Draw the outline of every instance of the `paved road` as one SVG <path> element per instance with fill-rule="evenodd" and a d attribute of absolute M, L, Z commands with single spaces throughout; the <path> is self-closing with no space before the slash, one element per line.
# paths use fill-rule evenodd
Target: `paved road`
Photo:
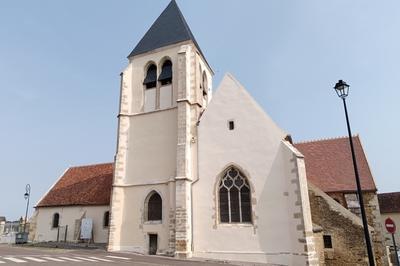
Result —
<path fill-rule="evenodd" d="M 201 266 L 208 265 L 213 266 L 230 265 L 225 263 L 224 264 L 208 261 L 199 261 L 179 260 L 171 258 L 167 258 L 158 256 L 147 256 L 124 253 L 113 253 L 100 250 L 73 250 L 38 248 L 32 248 L 16 246 L 0 245 L 0 266 L 7 265 L 40 265 L 44 266 L 48 265 L 65 266 L 88 265 L 96 265 L 100 266 L 105 265 L 130 265 L 145 266 L 174 265 L 181 266 L 185 265 L 192 266 Z"/>

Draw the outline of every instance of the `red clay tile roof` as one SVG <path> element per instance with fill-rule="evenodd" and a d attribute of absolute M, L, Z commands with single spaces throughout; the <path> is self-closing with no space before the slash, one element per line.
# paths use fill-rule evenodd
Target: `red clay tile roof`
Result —
<path fill-rule="evenodd" d="M 356 186 L 355 177 L 349 141 L 347 137 L 338 138 L 306 142 L 294 144 L 295 147 L 304 155 L 305 159 L 306 172 L 308 180 L 325 192 L 349 192 L 356 191 Z M 364 152 L 360 140 L 358 136 L 354 136 L 353 140 L 362 189 L 369 191 L 376 191 L 376 187 Z"/>
<path fill-rule="evenodd" d="M 384 193 L 378 194 L 378 198 L 380 210 L 381 213 L 391 213 L 400 212 L 400 192 L 393 192 L 391 193 Z"/>
<path fill-rule="evenodd" d="M 75 167 L 69 168 L 59 180 L 44 197 L 38 204 L 36 207 L 65 206 L 72 205 L 109 205 L 112 185 L 113 173 L 113 163 L 107 163 L 103 164 L 99 164 Z"/>

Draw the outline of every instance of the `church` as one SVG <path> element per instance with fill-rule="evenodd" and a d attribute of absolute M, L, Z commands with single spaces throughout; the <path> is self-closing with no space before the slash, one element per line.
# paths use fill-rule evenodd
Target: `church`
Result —
<path fill-rule="evenodd" d="M 350 156 L 345 138 L 294 144 L 290 136 L 269 117 L 234 76 L 227 73 L 214 94 L 212 81 L 214 73 L 176 3 L 172 0 L 128 56 L 128 65 L 121 74 L 118 122 L 117 148 L 114 164 L 70 168 L 36 206 L 35 240 L 40 236 L 43 241 L 51 241 L 48 232 L 56 217 L 57 227 L 63 220 L 63 211 L 68 208 L 71 227 L 79 224 L 79 219 L 90 214 L 98 218 L 97 241 L 107 243 L 108 251 L 123 251 L 189 258 L 194 257 L 224 260 L 259 262 L 283 265 L 324 265 L 328 261 L 327 265 L 363 265 L 366 260 L 361 221 L 357 214 L 357 199 L 355 195 L 355 182 L 349 182 L 354 173 L 346 156 Z M 378 265 L 385 265 L 378 203 L 375 184 L 358 137 L 356 135 L 357 158 L 365 171 L 361 175 L 363 187 L 370 196 L 367 203 L 371 207 L 369 221 L 374 243 L 374 249 Z M 339 159 L 337 163 L 348 168 L 338 171 L 334 161 L 321 159 L 328 150 Z M 350 231 L 359 242 L 355 243 L 347 238 Z"/>
<path fill-rule="evenodd" d="M 312 257 L 312 226 L 303 156 L 284 138 L 288 135 L 275 124 L 234 77 L 228 73 L 223 79 L 216 93 L 212 94 L 212 82 L 213 72 L 176 3 L 172 1 L 153 24 L 128 57 L 129 63 L 121 75 L 121 89 L 117 149 L 111 203 L 111 216 L 108 249 L 155 254 L 169 254 L 185 258 L 194 256 L 236 260 L 265 261 L 280 264 L 292 264 L 305 265 Z"/>

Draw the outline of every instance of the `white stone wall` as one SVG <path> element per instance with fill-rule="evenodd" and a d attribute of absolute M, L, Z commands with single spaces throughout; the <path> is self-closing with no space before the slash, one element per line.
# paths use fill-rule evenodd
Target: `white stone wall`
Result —
<path fill-rule="evenodd" d="M 312 243 L 311 220 L 308 202 L 307 184 L 305 178 L 304 165 L 298 165 L 302 160 L 301 156 L 283 140 L 286 134 L 270 119 L 236 80 L 230 75 L 226 75 L 204 114 L 199 124 L 199 180 L 193 184 L 193 234 L 194 256 L 221 259 L 264 262 L 288 265 L 305 265 L 309 257 L 307 243 Z M 217 189 L 221 172 L 231 165 L 238 167 L 246 176 L 251 186 L 253 224 L 224 224 L 219 222 Z M 235 130 L 228 130 L 228 120 L 235 121 Z"/>
<path fill-rule="evenodd" d="M 110 210 L 110 206 L 68 206 L 64 207 L 43 207 L 37 208 L 36 227 L 35 237 L 34 242 L 57 241 L 57 228 L 52 228 L 53 215 L 58 212 L 60 216 L 59 223 L 60 226 L 64 226 L 68 225 L 67 236 L 67 241 L 73 242 L 77 240 L 74 238 L 75 226 L 75 221 L 84 217 L 93 219 L 93 227 L 94 243 L 107 243 L 108 239 L 108 227 L 103 227 L 103 221 L 104 213 Z"/>

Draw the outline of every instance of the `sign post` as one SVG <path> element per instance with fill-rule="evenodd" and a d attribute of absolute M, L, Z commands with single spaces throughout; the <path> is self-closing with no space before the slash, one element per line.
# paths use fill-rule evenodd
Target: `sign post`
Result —
<path fill-rule="evenodd" d="M 400 265 L 399 260 L 397 249 L 396 243 L 395 239 L 394 234 L 396 231 L 396 226 L 393 220 L 390 217 L 385 220 L 385 226 L 387 231 L 392 235 L 392 239 L 395 252 L 395 254 L 397 265 Z"/>

